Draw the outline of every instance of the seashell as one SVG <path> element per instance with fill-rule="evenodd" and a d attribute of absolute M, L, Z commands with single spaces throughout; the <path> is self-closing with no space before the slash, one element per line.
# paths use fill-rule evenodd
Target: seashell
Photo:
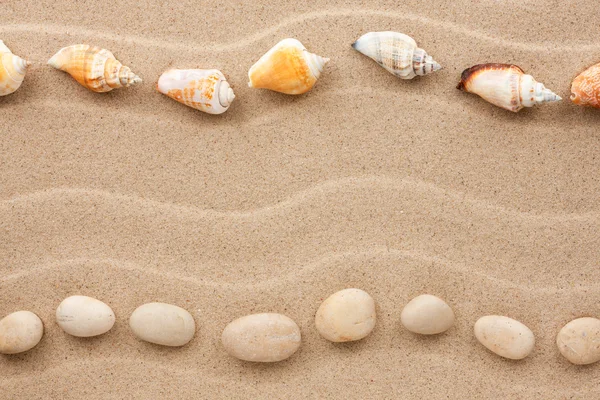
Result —
<path fill-rule="evenodd" d="M 430 74 L 441 69 L 440 65 L 422 49 L 417 47 L 415 40 L 409 36 L 398 32 L 384 31 L 386 32 L 372 32 L 365 34 L 351 45 L 354 49 L 376 61 L 381 66 L 394 75 L 402 79 L 411 79 L 418 75 L 423 75 Z"/>
<path fill-rule="evenodd" d="M 248 74 L 250 82 L 248 86 L 256 88 L 264 88 L 287 94 L 302 94 L 308 92 L 315 84 L 329 59 L 317 55 L 309 52 L 298 40 L 289 38 L 281 41 L 277 44 L 258 60 L 250 69 Z"/>
<path fill-rule="evenodd" d="M 108 92 L 116 88 L 125 87 L 142 82 L 140 78 L 132 72 L 130 68 L 121 64 L 110 51 L 93 46 L 81 44 L 63 48 L 54 55 L 47 63 L 57 69 L 67 72 L 78 82 L 83 86 L 94 92 Z"/>
<path fill-rule="evenodd" d="M 0 39 L 0 96 L 4 96 L 15 92 L 21 85 L 25 76 L 27 68 L 31 63 L 13 54 L 7 46 Z"/>
<path fill-rule="evenodd" d="M 201 111 L 211 114 L 220 114 L 226 112 L 235 97 L 234 93 L 225 77 L 219 70 L 213 69 L 209 70 L 195 69 L 189 69 L 185 70 L 177 69 L 172 69 L 162 74 L 159 79 L 157 85 L 157 90 L 181 103 Z"/>
<path fill-rule="evenodd" d="M 530 75 L 525 74 L 521 68 L 515 65 L 490 63 L 476 65 L 463 71 L 457 89 L 476 94 L 492 104 L 513 112 L 517 112 L 525 107 L 531 107 L 537 104 L 559 101 L 563 99 L 537 81 Z"/>
<path fill-rule="evenodd" d="M 570 98 L 572 102 L 578 105 L 595 107 L 596 108 L 600 108 L 600 63 L 591 66 L 573 80 L 571 90 L 571 94 Z"/>

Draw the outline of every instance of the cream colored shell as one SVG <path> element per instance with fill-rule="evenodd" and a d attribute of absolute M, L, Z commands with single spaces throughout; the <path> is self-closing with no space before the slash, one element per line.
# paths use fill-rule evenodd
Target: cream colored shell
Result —
<path fill-rule="evenodd" d="M 463 71 L 461 78 L 457 88 L 467 92 L 476 94 L 492 104 L 513 112 L 517 112 L 525 107 L 532 107 L 537 104 L 559 101 L 563 99 L 538 82 L 530 75 L 525 74 L 521 68 L 515 65 L 507 64 L 492 64 L 476 65 Z"/>
<path fill-rule="evenodd" d="M 13 54 L 7 46 L 0 39 L 0 96 L 4 96 L 15 92 L 21 85 L 25 77 L 27 69 L 30 64 L 29 62 Z"/>
<path fill-rule="evenodd" d="M 401 33 L 389 31 L 383 32 L 372 32 L 365 34 L 352 44 L 353 48 L 363 54 L 371 58 L 388 71 L 401 79 L 411 79 L 418 75 L 423 75 L 430 74 L 441 69 L 440 63 L 438 63 L 422 49 L 418 47 L 414 39 L 407 35 Z"/>
<path fill-rule="evenodd" d="M 225 77 L 219 70 L 213 69 L 206 70 L 200 69 L 172 69 L 162 74 L 159 79 L 157 85 L 157 90 L 183 104 L 201 111 L 211 114 L 220 114 L 226 112 L 235 97 L 234 93 Z"/>
<path fill-rule="evenodd" d="M 54 55 L 47 63 L 57 69 L 67 72 L 78 82 L 83 86 L 94 92 L 107 92 L 116 88 L 125 87 L 142 82 L 140 78 L 132 72 L 130 68 L 121 64 L 109 50 L 83 44 L 79 44 L 63 48 Z"/>
<path fill-rule="evenodd" d="M 249 86 L 256 88 L 264 88 L 287 94 L 300 94 L 308 92 L 315 84 L 329 59 L 317 55 L 307 51 L 305 47 L 296 39 L 289 38 L 281 41 L 277 44 L 258 60 L 250 69 L 248 74 L 249 78 Z"/>

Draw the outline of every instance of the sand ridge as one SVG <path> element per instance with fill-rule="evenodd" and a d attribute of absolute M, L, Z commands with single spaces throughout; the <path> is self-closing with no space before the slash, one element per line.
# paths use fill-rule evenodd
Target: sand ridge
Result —
<path fill-rule="evenodd" d="M 285 2 L 202 3 L 150 1 L 127 11 L 108 3 L 91 11 L 63 0 L 42 1 L 34 8 L 5 1 L 0 36 L 14 53 L 34 62 L 19 92 L 0 99 L 0 114 L 4 127 L 0 147 L 0 315 L 25 308 L 39 314 L 47 331 L 38 347 L 22 355 L 0 358 L 0 392 L 14 398 L 425 398 L 597 398 L 599 389 L 588 384 L 597 374 L 597 367 L 574 367 L 561 357 L 554 342 L 556 333 L 569 319 L 598 314 L 599 208 L 600 166 L 598 162 L 600 113 L 562 102 L 512 114 L 455 89 L 462 70 L 478 62 L 513 62 L 567 100 L 571 79 L 600 58 L 592 26 L 600 17 L 597 7 L 582 0 L 548 6 L 542 0 L 474 2 L 437 0 L 428 8 L 416 0 L 367 2 L 317 1 L 308 4 Z M 229 321 L 253 312 L 280 312 L 294 319 L 302 329 L 303 345 L 292 358 L 276 365 L 251 365 L 228 357 L 218 339 Z M 310 51 L 331 58 L 315 88 L 305 96 L 293 97 L 247 88 L 247 69 L 283 37 L 297 37 Z M 44 64 L 61 47 L 81 42 L 105 47 L 145 80 L 142 85 L 101 95 L 88 92 L 67 75 Z M 359 287 L 374 296 L 379 320 L 371 336 L 358 343 L 334 345 L 318 337 L 313 317 L 322 299 L 345 287 Z M 170 68 L 220 68 L 238 96 L 226 114 L 214 117 L 191 110 L 154 91 L 159 74 Z M 407 33 L 445 68 L 434 74 L 407 82 L 398 80 L 349 46 L 364 32 L 389 29 Z M 133 309 L 151 300 L 172 303 L 191 311 L 197 323 L 196 337 L 182 349 L 167 349 L 137 341 L 126 324 Z M 538 342 L 531 356 L 521 362 L 508 362 L 486 351 L 472 335 L 473 323 L 482 315 L 496 313 L 517 319 L 532 328 Z M 84 340 L 66 336 L 54 322 L 54 311 L 62 299 L 75 293 L 106 301 L 117 314 L 114 329 L 98 338 Z M 421 339 L 400 327 L 400 310 L 411 298 L 426 291 L 444 298 L 456 311 L 457 325 L 439 337 Z"/>

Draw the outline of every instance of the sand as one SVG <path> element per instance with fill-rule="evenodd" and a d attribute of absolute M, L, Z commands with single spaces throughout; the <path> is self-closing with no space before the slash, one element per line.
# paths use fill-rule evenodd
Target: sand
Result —
<path fill-rule="evenodd" d="M 459 398 L 599 398 L 598 366 L 572 367 L 559 353 L 554 338 L 561 327 L 575 317 L 599 315 L 600 210 L 600 112 L 564 102 L 510 113 L 454 88 L 463 69 L 482 62 L 513 62 L 568 100 L 571 78 L 600 59 L 596 28 L 600 11 L 591 1 L 548 2 L 543 0 L 467 1 L 331 1 L 147 1 L 93 4 L 66 0 L 23 2 L 9 0 L 1 3 L 0 37 L 15 53 L 35 62 L 19 92 L 0 99 L 0 316 L 23 308 L 37 313 L 45 323 L 46 333 L 38 347 L 22 355 L 0 357 L 0 398 L 73 399 L 148 398 Z M 253 365 L 228 357 L 219 340 L 223 327 L 236 317 L 255 312 L 280 312 L 293 318 L 302 329 L 303 346 L 290 360 L 273 365 Z M 332 58 L 313 92 L 295 98 L 247 87 L 247 69 L 269 48 L 284 37 L 297 37 L 313 52 Z M 67 75 L 44 64 L 60 47 L 83 42 L 107 48 L 145 80 L 143 85 L 102 95 L 87 91 Z M 313 317 L 322 299 L 347 286 L 367 290 L 377 302 L 378 322 L 371 336 L 354 344 L 332 344 L 319 337 Z M 349 46 L 361 33 L 391 29 L 409 34 L 445 68 L 436 74 L 408 82 L 397 79 Z M 229 111 L 221 116 L 207 115 L 181 105 L 154 90 L 159 74 L 169 68 L 220 68 L 238 95 Z M 128 327 L 128 316 L 140 304 L 152 301 L 173 303 L 191 311 L 198 325 L 196 337 L 182 349 L 165 348 L 138 341 Z M 484 314 L 505 314 L 531 327 L 538 341 L 531 356 L 520 362 L 504 360 L 484 349 L 472 334 L 473 323 Z M 77 339 L 63 333 L 54 321 L 54 310 L 64 297 L 80 293 L 106 301 L 118 316 L 112 331 L 94 339 Z M 441 336 L 421 338 L 400 327 L 400 311 L 411 298 L 425 292 L 443 297 L 456 311 L 457 325 Z"/>

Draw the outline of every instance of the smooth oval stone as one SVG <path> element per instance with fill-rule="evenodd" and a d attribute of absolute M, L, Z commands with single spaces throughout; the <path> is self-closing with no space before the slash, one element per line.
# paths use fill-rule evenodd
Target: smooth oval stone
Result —
<path fill-rule="evenodd" d="M 576 319 L 566 324 L 559 332 L 556 339 L 558 347 L 562 355 L 573 364 L 581 365 L 594 363 L 600 360 L 600 320 L 595 318 L 586 317 Z"/>
<path fill-rule="evenodd" d="M 364 291 L 359 289 L 351 288 L 339 291 L 333 294 L 324 301 L 319 308 L 316 314 L 315 321 L 316 327 L 319 332 L 324 338 L 333 342 L 346 342 L 359 340 L 369 335 L 375 326 L 376 320 L 375 303 L 372 297 Z"/>
<path fill-rule="evenodd" d="M 285 315 L 274 313 L 262 313 L 245 316 L 237 319 L 228 324 L 222 334 L 222 343 L 229 354 L 244 361 L 261 362 L 277 362 L 288 358 L 297 351 L 301 343 L 301 334 L 298 325 L 291 319 Z"/>
<path fill-rule="evenodd" d="M 447 303 L 438 297 L 427 294 L 423 294 L 412 299 L 404 308 L 401 314 L 401 321 L 405 328 L 412 332 L 427 335 L 438 334 L 447 330 L 454 324 L 455 316 L 453 311 Z"/>
<path fill-rule="evenodd" d="M 29 311 L 18 311 L 5 316 L 0 322 L 0 353 L 7 354 L 14 354 L 24 352 L 29 350 L 36 346 L 40 341 L 43 335 L 44 328 L 41 319 L 35 314 Z"/>
<path fill-rule="evenodd" d="M 90 337 L 104 334 L 112 328 L 115 322 L 115 315 L 111 308 L 100 300 L 85 296 L 76 295 L 66 298 L 61 302 L 56 311 L 56 319 L 59 326 L 68 334 L 79 337 Z"/>
<path fill-rule="evenodd" d="M 533 332 L 526 326 L 520 322 L 504 316 L 491 315 L 482 317 L 475 323 L 474 330 L 475 335 L 479 342 L 491 351 L 505 358 L 517 360 L 527 357 L 533 349 L 535 344 L 535 338 Z"/>
<path fill-rule="evenodd" d="M 130 326 L 135 335 L 140 339 L 152 343 L 167 346 L 182 346 L 186 344 L 193 338 L 196 329 L 195 322 L 191 314 L 183 308 L 173 305 L 162 303 L 147 303 L 137 308 L 132 314 L 129 321 Z"/>

